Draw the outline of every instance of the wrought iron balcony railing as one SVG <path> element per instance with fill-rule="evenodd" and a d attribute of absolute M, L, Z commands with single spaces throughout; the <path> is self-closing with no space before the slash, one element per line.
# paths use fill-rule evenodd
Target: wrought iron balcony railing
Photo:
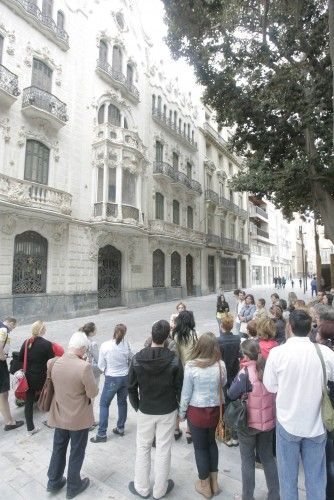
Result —
<path fill-rule="evenodd" d="M 188 177 L 186 174 L 177 170 L 169 164 L 165 162 L 159 161 L 155 161 L 153 164 L 153 173 L 158 174 L 163 174 L 167 176 L 174 181 L 182 183 L 186 187 L 191 190 L 199 194 L 203 193 L 202 192 L 201 184 L 197 181 Z"/>
<path fill-rule="evenodd" d="M 67 33 L 64 29 L 57 25 L 55 21 L 49 16 L 42 12 L 36 3 L 36 1 L 30 0 L 5 0 L 5 3 L 12 7 L 17 11 L 21 13 L 31 19 L 32 18 L 35 22 L 48 31 L 57 39 L 67 48 L 69 44 L 69 37 Z"/>
<path fill-rule="evenodd" d="M 19 96 L 20 93 L 18 87 L 18 77 L 4 66 L 0 64 L 0 88 L 4 90 L 10 94 L 15 97 Z"/>
<path fill-rule="evenodd" d="M 48 92 L 37 87 L 32 86 L 23 90 L 22 104 L 22 108 L 26 108 L 30 106 L 34 106 L 53 115 L 58 120 L 64 123 L 68 122 L 67 109 L 66 104 L 61 101 L 56 97 L 52 94 Z"/>
<path fill-rule="evenodd" d="M 208 190 L 205 190 L 205 199 L 214 203 L 217 204 L 219 203 L 219 196 L 217 193 L 210 189 L 206 189 Z"/>
<path fill-rule="evenodd" d="M 179 138 L 183 140 L 183 142 L 192 148 L 197 150 L 197 142 L 193 140 L 191 136 L 181 130 L 176 123 L 169 119 L 166 115 L 156 108 L 152 109 L 152 115 L 159 123 L 168 128 L 168 130 Z"/>
<path fill-rule="evenodd" d="M 138 90 L 126 77 L 123 73 L 119 71 L 114 69 L 108 62 L 98 59 L 97 62 L 97 68 L 101 70 L 109 76 L 113 80 L 119 83 L 138 101 L 140 100 L 140 95 Z"/>

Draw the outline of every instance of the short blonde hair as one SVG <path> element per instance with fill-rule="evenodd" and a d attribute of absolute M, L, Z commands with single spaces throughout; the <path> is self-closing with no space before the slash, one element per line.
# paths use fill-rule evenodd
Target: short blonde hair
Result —
<path fill-rule="evenodd" d="M 259 338 L 265 340 L 267 340 L 272 339 L 276 337 L 276 327 L 275 323 L 272 319 L 268 318 L 263 318 L 258 320 L 257 325 L 257 333 Z"/>
<path fill-rule="evenodd" d="M 81 331 L 76 331 L 71 337 L 69 341 L 68 348 L 71 349 L 79 349 L 84 348 L 88 349 L 90 344 L 90 342 L 85 333 Z"/>
<path fill-rule="evenodd" d="M 41 334 L 42 330 L 45 329 L 45 324 L 43 321 L 39 320 L 32 324 L 32 330 L 31 330 L 33 338 L 34 337 L 36 337 Z"/>
<path fill-rule="evenodd" d="M 228 331 L 232 330 L 234 322 L 233 314 L 227 313 L 222 317 L 221 321 L 221 325 L 224 330 Z"/>

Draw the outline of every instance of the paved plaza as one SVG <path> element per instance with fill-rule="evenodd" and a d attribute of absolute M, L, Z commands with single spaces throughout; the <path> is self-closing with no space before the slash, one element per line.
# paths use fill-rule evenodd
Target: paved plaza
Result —
<path fill-rule="evenodd" d="M 35 409 L 35 425 L 41 427 L 41 432 L 28 438 L 25 425 L 16 431 L 4 432 L 2 424 L 0 430 L 0 440 L 1 500 L 16 500 L 20 499 L 39 500 L 51 497 L 46 491 L 47 471 L 52 448 L 53 431 L 41 425 L 46 416 Z M 115 425 L 117 416 L 116 401 L 110 407 L 108 442 L 96 444 L 88 443 L 82 474 L 90 478 L 92 486 L 79 497 L 83 500 L 89 498 L 122 500 L 135 498 L 128 490 L 128 482 L 133 479 L 134 469 L 136 426 L 136 415 L 130 404 L 125 437 L 120 437 L 112 435 L 112 429 Z M 102 312 L 95 316 L 48 322 L 46 338 L 66 346 L 71 334 L 87 321 L 95 321 L 98 331 L 96 339 L 99 344 L 112 337 L 114 324 L 125 323 L 128 327 L 127 337 L 135 349 L 139 350 L 150 333 L 150 328 L 153 322 L 160 319 L 169 319 L 170 315 L 175 309 L 176 301 L 134 309 L 121 308 Z M 172 446 L 172 461 L 170 477 L 175 481 L 175 488 L 167 498 L 184 500 L 202 498 L 194 491 L 194 482 L 197 477 L 193 446 L 187 444 L 184 436 Z M 226 500 L 239 498 L 241 491 L 240 457 L 238 448 L 229 448 L 219 443 L 220 482 L 223 490 L 219 497 Z M 214 294 L 209 296 L 185 299 L 187 306 L 194 311 L 198 333 L 212 331 L 217 334 L 217 325 L 215 315 L 216 298 Z M 29 334 L 30 325 L 18 326 L 12 335 L 12 348 L 16 351 Z M 256 470 L 256 500 L 267 498 L 263 470 Z M 275 290 L 271 287 L 259 287 L 246 291 L 254 294 L 256 298 L 263 297 L 270 303 L 270 294 Z M 23 408 L 14 408 L 14 402 L 11 398 L 14 418 L 24 419 Z M 234 299 L 231 293 L 225 293 L 231 309 L 234 310 Z M 304 294 L 295 280 L 295 291 L 299 298 L 304 298 Z M 277 291 L 285 299 L 291 288 L 289 283 L 285 290 Z M 305 498 L 301 473 L 300 488 L 300 500 Z M 95 413 L 98 418 L 99 395 L 95 402 Z M 53 497 L 65 498 L 65 489 Z M 306 294 L 306 301 L 311 299 L 309 290 Z M 101 391 L 104 379 L 102 375 L 100 383 Z M 155 449 L 152 453 L 154 461 Z M 91 431 L 90 438 L 95 434 Z"/>

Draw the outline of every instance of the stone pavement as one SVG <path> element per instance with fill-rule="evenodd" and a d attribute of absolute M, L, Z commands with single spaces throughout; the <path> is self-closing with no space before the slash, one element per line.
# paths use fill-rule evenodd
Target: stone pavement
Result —
<path fill-rule="evenodd" d="M 1 424 L 0 431 L 0 465 L 1 477 L 0 496 L 1 500 L 39 500 L 51 498 L 46 492 L 47 470 L 52 448 L 53 431 L 41 425 L 46 416 L 35 409 L 35 426 L 41 426 L 41 432 L 27 438 L 25 425 L 16 431 L 4 432 Z M 135 498 L 128 490 L 128 482 L 133 479 L 135 451 L 136 415 L 130 404 L 126 429 L 125 437 L 114 436 L 111 429 L 116 425 L 117 411 L 116 401 L 112 402 L 110 409 L 109 431 L 107 443 L 94 444 L 88 443 L 82 474 L 91 478 L 91 487 L 79 497 L 83 500 L 92 498 L 125 500 Z M 55 321 L 47 323 L 47 338 L 66 346 L 70 335 L 86 321 L 94 321 L 98 329 L 97 340 L 99 344 L 112 337 L 114 325 L 123 321 L 128 327 L 127 335 L 135 350 L 139 350 L 150 333 L 150 328 L 153 322 L 159 319 L 169 319 L 170 315 L 175 309 L 176 301 L 134 309 L 121 308 L 102 312 L 95 316 Z M 194 490 L 194 482 L 197 477 L 193 446 L 187 444 L 184 436 L 172 447 L 172 463 L 170 477 L 174 479 L 176 487 L 167 498 L 185 500 L 201 498 Z M 219 458 L 220 480 L 223 491 L 218 498 L 226 500 L 239 498 L 241 491 L 240 457 L 238 448 L 229 448 L 219 443 Z M 194 310 L 197 330 L 201 333 L 210 330 L 217 334 L 217 325 L 215 315 L 216 295 L 185 299 L 188 308 Z M 12 348 L 16 351 L 29 334 L 30 325 L 18 326 L 12 335 Z M 263 470 L 256 470 L 256 500 L 263 500 L 267 497 Z M 270 287 L 257 287 L 246 291 L 254 294 L 256 298 L 263 297 L 270 303 L 269 297 L 274 290 Z M 14 419 L 24 419 L 23 409 L 15 407 L 11 396 Z M 300 478 L 300 500 L 305 498 L 301 471 Z M 232 310 L 234 303 L 232 293 L 225 293 Z M 288 287 L 285 291 L 278 291 L 285 298 L 292 287 Z M 95 413 L 98 418 L 98 406 L 99 396 L 95 402 Z M 298 288 L 294 288 L 299 298 L 305 298 Z M 65 498 L 64 490 L 54 498 Z M 101 376 L 100 391 L 104 383 Z M 151 450 L 154 461 L 155 450 Z M 306 298 L 310 299 L 309 291 Z M 95 434 L 91 432 L 90 437 Z"/>

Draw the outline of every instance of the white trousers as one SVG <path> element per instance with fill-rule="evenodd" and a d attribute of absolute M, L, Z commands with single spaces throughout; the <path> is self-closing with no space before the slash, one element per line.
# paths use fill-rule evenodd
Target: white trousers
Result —
<path fill-rule="evenodd" d="M 177 410 L 168 414 L 162 415 L 151 415 L 142 413 L 138 410 L 137 423 L 136 453 L 134 486 L 139 494 L 145 496 L 150 493 L 150 484 L 151 452 L 153 439 L 156 437 L 156 446 L 154 470 L 154 479 L 153 496 L 157 499 L 164 496 L 167 489 L 171 460 L 171 446 L 173 441 Z"/>

